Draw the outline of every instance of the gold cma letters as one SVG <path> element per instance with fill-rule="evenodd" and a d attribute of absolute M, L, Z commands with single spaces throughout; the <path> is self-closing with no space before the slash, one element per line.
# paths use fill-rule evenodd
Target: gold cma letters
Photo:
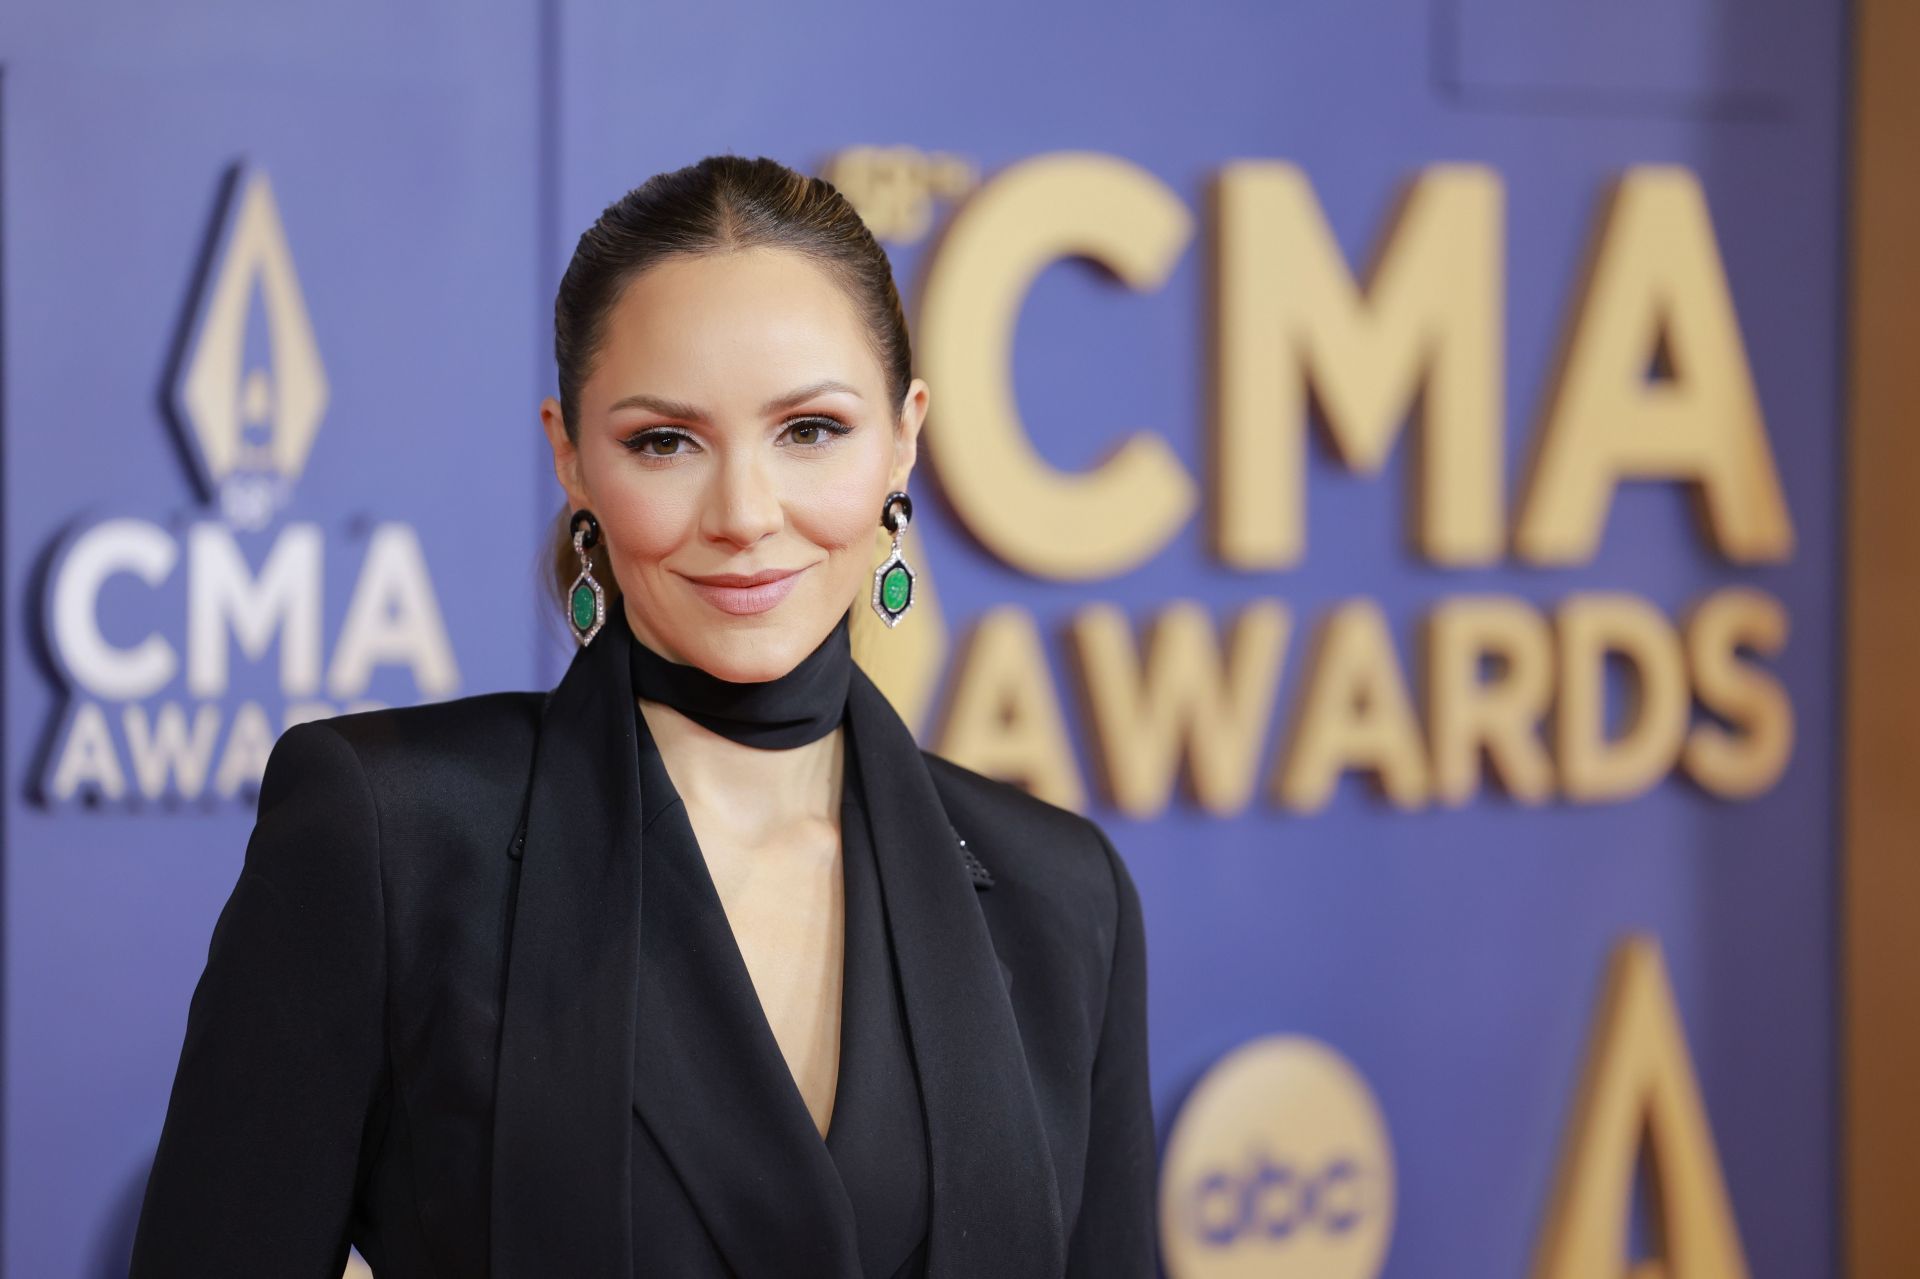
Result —
<path fill-rule="evenodd" d="M 1677 479 L 1695 483 L 1706 508 L 1713 541 L 1728 557 L 1741 562 L 1784 561 L 1792 551 L 1792 530 L 1703 194 L 1693 173 L 1674 166 L 1635 169 L 1619 182 L 1606 206 L 1578 316 L 1568 338 L 1517 532 L 1518 552 L 1536 563 L 1573 564 L 1593 558 L 1614 490 L 1623 478 Z M 1648 380 L 1646 368 L 1656 351 L 1664 358 L 1666 376 Z"/>
<path fill-rule="evenodd" d="M 1427 167 L 1407 185 L 1361 283 L 1356 282 L 1303 172 L 1284 161 L 1234 161 L 1220 171 L 1211 276 L 1215 324 L 1211 458 L 1215 547 L 1226 564 L 1251 571 L 1290 568 L 1305 555 L 1308 402 L 1317 402 L 1339 457 L 1357 473 L 1378 473 L 1400 437 L 1408 410 L 1421 408 L 1413 540 L 1429 561 L 1449 566 L 1491 564 L 1504 552 L 1504 189 L 1498 173 L 1479 165 Z M 1159 288 L 1188 246 L 1193 222 L 1175 193 L 1147 171 L 1109 156 L 1077 151 L 1036 157 L 1002 170 L 959 207 L 930 261 L 916 326 L 921 362 L 935 390 L 929 450 L 960 520 L 1007 564 L 1040 578 L 1088 580 L 1118 576 L 1150 559 L 1185 526 L 1199 502 L 1196 482 L 1159 434 L 1136 429 L 1100 465 L 1076 474 L 1053 468 L 1033 449 L 1012 392 L 1013 336 L 1025 292 L 1048 263 L 1072 255 L 1100 262 L 1136 292 Z M 1794 538 L 1704 196 L 1695 175 L 1681 167 L 1651 166 L 1628 170 L 1598 216 L 1590 270 L 1576 297 L 1513 536 L 1517 554 L 1536 563 L 1575 563 L 1593 556 L 1620 481 L 1651 478 L 1690 483 L 1704 500 L 1712 543 L 1735 562 L 1776 562 L 1790 555 Z"/>
<path fill-rule="evenodd" d="M 1427 714 L 1431 732 L 1435 797 L 1451 807 L 1465 804 L 1478 791 L 1482 747 L 1507 792 L 1522 803 L 1539 804 L 1551 796 L 1556 770 L 1538 731 L 1549 716 L 1555 694 L 1553 645 L 1549 620 L 1517 599 L 1498 596 L 1462 597 L 1442 601 L 1430 617 L 1424 634 L 1427 672 Z M 1496 672 L 1483 677 L 1482 666 L 1491 663 Z"/>
<path fill-rule="evenodd" d="M 1325 805 L 1342 773 L 1352 768 L 1372 773 L 1393 805 L 1406 810 L 1424 806 L 1430 793 L 1429 772 L 1421 733 L 1384 613 L 1373 601 L 1358 599 L 1343 603 L 1328 615 L 1313 647 L 1290 749 L 1276 781 L 1278 795 L 1295 811 L 1312 811 Z"/>
<path fill-rule="evenodd" d="M 1289 163 L 1244 161 L 1227 166 L 1219 178 L 1217 500 L 1215 538 L 1225 563 L 1252 570 L 1294 566 L 1304 555 L 1309 385 L 1317 394 L 1331 438 L 1349 468 L 1372 475 L 1383 467 L 1414 401 L 1422 401 L 1424 434 L 1415 522 L 1418 545 L 1433 562 L 1452 565 L 1489 564 L 1503 549 L 1501 348 L 1503 343 L 1503 190 L 1497 173 L 1481 166 L 1433 166 L 1410 185 L 1383 239 L 1365 290 L 1355 282 L 1305 174 Z"/>
<path fill-rule="evenodd" d="M 1062 705 L 1038 621 L 1025 609 L 1000 608 L 981 619 L 956 663 L 936 750 L 1073 809 L 1087 798 L 1068 713 L 1081 715 L 1095 781 L 1114 808 L 1142 819 L 1165 809 L 1179 780 L 1200 809 L 1226 816 L 1261 798 L 1303 815 L 1328 805 L 1346 772 L 1364 773 L 1400 809 L 1471 803 L 1489 776 L 1518 804 L 1620 802 L 1680 771 L 1718 797 L 1751 798 L 1777 781 L 1792 754 L 1794 709 L 1780 680 L 1748 657 L 1778 654 L 1789 620 L 1777 598 L 1742 586 L 1717 590 L 1678 620 L 1633 591 L 1579 591 L 1556 606 L 1482 594 L 1433 601 L 1417 629 L 1422 648 L 1404 666 L 1383 609 L 1367 599 L 1340 600 L 1298 626 L 1308 639 L 1289 724 L 1264 787 L 1259 773 L 1296 619 L 1277 598 L 1245 602 L 1225 637 L 1192 600 L 1157 604 L 1141 638 L 1117 606 L 1081 605 L 1065 637 L 1078 704 Z M 1352 272 L 1304 173 L 1284 161 L 1233 160 L 1219 172 L 1213 207 L 1210 479 L 1213 546 L 1231 568 L 1283 571 L 1305 556 L 1310 405 L 1347 468 L 1375 475 L 1411 428 L 1414 543 L 1429 562 L 1451 566 L 1494 564 L 1509 547 L 1505 462 L 1505 191 L 1499 174 L 1480 165 L 1434 164 L 1407 182 L 1363 273 Z M 929 451 L 959 519 L 1004 562 L 1031 576 L 1075 582 L 1120 576 L 1158 554 L 1194 518 L 1202 488 L 1158 430 L 1139 424 L 1095 467 L 1063 472 L 1035 451 L 1013 393 L 1013 338 L 1025 293 L 1048 264 L 1072 256 L 1099 262 L 1135 292 L 1160 288 L 1193 240 L 1194 222 L 1176 194 L 1152 173 L 1111 156 L 1074 151 L 1031 158 L 996 174 L 962 204 L 931 252 L 916 327 L 922 365 L 936 390 Z M 1681 167 L 1630 168 L 1599 209 L 1510 534 L 1513 555 L 1542 565 L 1581 562 L 1596 554 L 1617 489 L 1628 480 L 1679 482 L 1697 494 L 1711 545 L 1736 563 L 1776 562 L 1791 555 L 1794 536 L 1706 203 L 1696 176 Z M 1608 724 L 1610 668 L 1632 671 L 1628 721 Z M 918 709 L 932 683 L 923 678 L 905 700 Z"/>
<path fill-rule="evenodd" d="M 1007 605 L 989 611 L 976 622 L 959 661 L 940 738 L 940 754 L 989 775 L 1019 782 L 1037 795 L 1063 807 L 1080 811 L 1085 805 L 1084 790 L 1040 636 L 1029 613 Z"/>
<path fill-rule="evenodd" d="M 1563 1151 L 1560 1174 L 1532 1274 L 1535 1279 L 1743 1279 L 1749 1273 L 1700 1092 L 1658 946 L 1651 937 L 1631 937 L 1617 946 Z M 1659 1250 L 1658 1258 L 1635 1266 L 1628 1254 L 1630 1209 L 1643 1137 L 1649 1159 Z"/>
<path fill-rule="evenodd" d="M 1789 618 L 1778 599 L 1738 585 L 1704 594 L 1676 623 L 1640 595 L 1610 591 L 1574 592 L 1549 609 L 1511 595 L 1466 595 L 1440 599 L 1418 622 L 1419 652 L 1404 666 L 1381 606 L 1366 598 L 1347 599 L 1299 625 L 1309 638 L 1265 798 L 1296 814 L 1326 807 L 1344 773 L 1366 773 L 1391 804 L 1404 810 L 1467 804 L 1490 773 L 1516 803 L 1616 803 L 1644 792 L 1677 771 L 1722 799 L 1748 799 L 1778 781 L 1792 753 L 1795 715 L 1784 685 L 1750 657 L 1775 656 L 1785 645 Z M 1140 628 L 1115 604 L 1081 606 L 1064 636 L 1077 711 L 1104 800 L 1130 817 L 1150 818 L 1166 808 L 1181 777 L 1198 808 L 1225 817 L 1253 803 L 1295 627 L 1293 612 L 1278 599 L 1254 599 L 1222 631 L 1199 602 L 1178 598 L 1157 605 Z M 980 620 L 956 661 L 936 750 L 959 763 L 1025 786 L 1058 805 L 1079 809 L 1087 797 L 1062 700 L 1035 617 L 1022 607 L 1002 605 Z M 1631 714 L 1618 726 L 1606 722 L 1605 679 L 1613 664 L 1630 669 Z"/>
<path fill-rule="evenodd" d="M 1191 238 L 1192 219 L 1174 192 L 1146 171 L 1119 159 L 1093 153 L 1066 153 L 1033 158 L 1005 169 L 961 207 L 942 239 L 924 284 L 916 332 L 921 366 L 940 396 L 938 412 L 950 425 L 937 461 L 942 487 L 968 527 L 1007 564 L 1037 576 L 1072 580 L 1116 576 L 1150 557 L 1186 523 L 1199 499 L 1194 483 L 1163 438 L 1146 430 L 1134 434 L 1098 467 L 1084 474 L 1062 473 L 1039 456 L 1028 439 L 1013 392 L 1013 338 L 1021 304 L 1035 277 L 1051 262 L 1072 255 L 1098 260 L 1134 290 L 1149 291 L 1164 282 Z"/>
<path fill-rule="evenodd" d="M 1072 623 L 1083 693 L 1104 785 L 1115 807 L 1129 816 L 1148 817 L 1166 807 L 1184 753 L 1190 792 L 1203 810 L 1223 817 L 1242 810 L 1252 796 L 1291 625 L 1288 609 L 1276 601 L 1256 601 L 1243 610 L 1230 628 L 1224 656 L 1210 616 L 1194 601 L 1174 601 L 1153 620 L 1143 656 L 1137 652 L 1131 623 L 1117 606 L 1096 603 L 1081 610 Z"/>

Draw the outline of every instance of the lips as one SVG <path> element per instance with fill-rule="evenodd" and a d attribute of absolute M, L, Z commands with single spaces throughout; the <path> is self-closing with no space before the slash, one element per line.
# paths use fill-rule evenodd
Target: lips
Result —
<path fill-rule="evenodd" d="M 719 610 L 735 615 L 749 615 L 768 611 L 784 600 L 792 591 L 804 570 L 769 569 L 752 574 L 721 574 L 687 578 L 694 591 Z"/>

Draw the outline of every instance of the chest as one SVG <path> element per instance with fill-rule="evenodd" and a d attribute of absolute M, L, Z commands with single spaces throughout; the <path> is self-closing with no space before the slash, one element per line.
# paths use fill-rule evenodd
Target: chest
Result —
<path fill-rule="evenodd" d="M 828 822 L 805 822 L 771 840 L 744 842 L 723 815 L 688 805 L 689 820 L 763 1014 L 798 1089 L 822 1134 L 828 1128 L 838 1072 L 844 959 L 845 909 L 841 840 L 838 827 Z"/>

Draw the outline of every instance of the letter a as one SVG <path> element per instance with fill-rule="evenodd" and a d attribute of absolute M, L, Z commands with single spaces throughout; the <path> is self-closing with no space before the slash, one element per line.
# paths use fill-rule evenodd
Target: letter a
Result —
<path fill-rule="evenodd" d="M 1680 1021 L 1657 942 L 1637 935 L 1617 946 L 1573 1117 L 1569 1126 L 1558 1184 L 1536 1261 L 1533 1279 L 1618 1279 L 1647 1273 L 1665 1279 L 1747 1279 L 1749 1272 Z M 1647 1139 L 1660 1235 L 1660 1263 L 1629 1270 L 1629 1226 L 1636 1165 L 1643 1133 Z"/>

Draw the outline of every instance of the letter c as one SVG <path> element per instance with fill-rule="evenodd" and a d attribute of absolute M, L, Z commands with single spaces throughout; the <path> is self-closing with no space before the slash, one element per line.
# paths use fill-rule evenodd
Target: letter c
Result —
<path fill-rule="evenodd" d="M 1083 473 L 1060 472 L 1033 450 L 1012 391 L 1013 340 L 1021 304 L 1041 270 L 1061 257 L 1080 256 L 1099 261 L 1135 291 L 1146 291 L 1162 285 L 1192 236 L 1192 218 L 1176 194 L 1150 172 L 1119 159 L 1089 151 L 1036 156 L 1000 172 L 959 209 L 936 250 L 922 292 L 917 339 L 930 386 L 929 449 L 946 494 L 966 527 L 1007 564 L 1043 579 L 1088 580 L 1116 576 L 1150 559 L 1180 530 L 1198 504 L 1197 486 L 1166 441 L 1149 431 L 1135 432 L 1099 465 Z"/>
<path fill-rule="evenodd" d="M 129 572 L 151 586 L 159 586 L 171 572 L 178 555 L 177 545 L 164 529 L 146 520 L 117 517 L 94 526 L 79 536 L 58 567 L 51 594 L 50 627 L 53 646 L 69 674 L 93 695 L 106 700 L 134 700 L 156 693 L 173 678 L 178 668 L 178 654 L 162 635 L 151 633 L 132 647 L 119 648 L 109 643 L 98 628 L 99 594 L 108 577 Z"/>

